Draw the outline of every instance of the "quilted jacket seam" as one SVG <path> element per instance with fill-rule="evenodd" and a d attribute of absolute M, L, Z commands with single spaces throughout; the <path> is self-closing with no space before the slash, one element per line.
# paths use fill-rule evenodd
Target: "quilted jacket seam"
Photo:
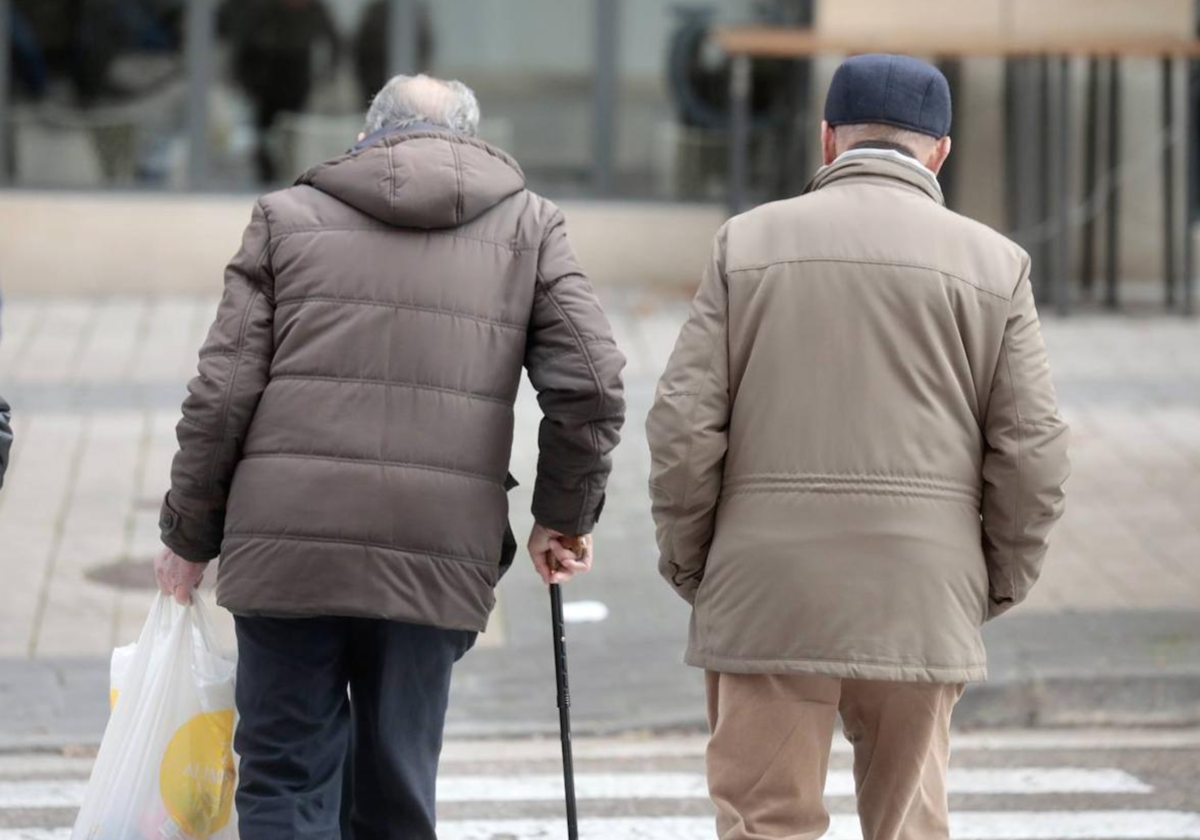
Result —
<path fill-rule="evenodd" d="M 294 235 L 315 234 L 331 232 L 374 232 L 394 234 L 398 231 L 395 227 L 384 224 L 376 225 L 358 225 L 298 227 L 277 231 L 271 235 L 271 242 Z M 481 237 L 472 236 L 449 230 L 426 230 L 418 233 L 428 237 L 447 237 L 489 245 L 512 252 L 538 251 L 537 245 L 515 245 L 510 242 L 502 242 Z M 417 234 L 419 231 L 408 231 Z"/>
<path fill-rule="evenodd" d="M 271 381 L 312 381 L 329 382 L 337 384 L 371 385 L 419 390 L 446 394 L 493 403 L 512 408 L 513 400 L 503 397 L 448 387 L 407 381 L 365 378 L 352 378 L 330 375 L 286 373 L 272 373 Z"/>
<path fill-rule="evenodd" d="M 446 474 L 492 484 L 503 487 L 503 480 L 487 474 L 472 471 L 406 461 L 332 454 L 268 450 L 245 453 L 242 460 L 279 458 L 284 459 L 326 461 L 377 466 L 385 466 Z"/>
<path fill-rule="evenodd" d="M 285 534 L 266 532 L 230 531 L 225 534 L 225 540 L 230 541 L 261 540 L 269 540 L 324 543 L 365 546 L 387 550 L 397 553 L 428 557 L 482 566 L 493 567 L 495 563 L 489 560 L 397 545 L 376 541 L 342 537 L 326 537 L 317 535 L 295 534 Z"/>
<path fill-rule="evenodd" d="M 469 320 L 484 324 L 524 332 L 528 331 L 526 325 L 492 318 L 472 313 L 423 305 L 325 295 L 309 295 L 300 297 L 286 298 L 275 303 L 276 309 L 312 302 L 317 303 L 346 304 L 405 310 L 432 314 Z"/>

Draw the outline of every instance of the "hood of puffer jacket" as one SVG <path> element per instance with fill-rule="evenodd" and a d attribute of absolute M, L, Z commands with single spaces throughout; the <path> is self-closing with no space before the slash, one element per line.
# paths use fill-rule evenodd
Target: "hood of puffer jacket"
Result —
<path fill-rule="evenodd" d="M 440 131 L 407 131 L 399 130 L 362 149 L 325 162 L 304 173 L 296 183 L 309 185 L 393 226 L 427 229 L 454 228 L 470 221 L 525 187 L 525 176 L 516 162 L 507 154 L 479 140 Z"/>

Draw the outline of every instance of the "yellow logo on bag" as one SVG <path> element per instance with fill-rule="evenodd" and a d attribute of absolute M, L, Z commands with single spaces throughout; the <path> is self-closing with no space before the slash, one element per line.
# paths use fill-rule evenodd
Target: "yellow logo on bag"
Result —
<path fill-rule="evenodd" d="M 232 755 L 233 710 L 197 714 L 178 729 L 167 747 L 160 769 L 160 792 L 168 815 L 188 836 L 202 840 L 222 829 L 229 821 L 236 783 L 236 770 Z"/>

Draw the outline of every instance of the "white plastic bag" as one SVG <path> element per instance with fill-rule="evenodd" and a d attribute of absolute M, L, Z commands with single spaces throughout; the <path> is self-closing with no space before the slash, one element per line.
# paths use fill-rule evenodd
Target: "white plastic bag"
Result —
<path fill-rule="evenodd" d="M 111 714 L 72 835 L 72 840 L 238 840 L 233 802 L 237 767 L 233 749 L 235 660 L 219 651 L 208 617 L 197 592 L 187 607 L 161 594 L 156 599 L 137 643 L 114 651 L 112 661 Z"/>

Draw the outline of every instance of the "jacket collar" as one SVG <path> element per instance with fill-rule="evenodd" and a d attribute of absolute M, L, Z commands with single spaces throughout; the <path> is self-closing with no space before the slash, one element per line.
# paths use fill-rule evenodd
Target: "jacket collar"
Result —
<path fill-rule="evenodd" d="M 348 150 L 346 154 L 355 154 L 390 136 L 402 133 L 423 132 L 438 132 L 453 133 L 449 129 L 443 128 L 424 122 L 418 122 L 403 126 L 386 126 L 367 135 Z"/>
<path fill-rule="evenodd" d="M 933 173 L 923 169 L 915 160 L 911 163 L 883 150 L 859 149 L 853 154 L 840 157 L 831 164 L 820 168 L 806 187 L 804 193 L 812 192 L 842 181 L 859 180 L 883 181 L 901 185 L 922 193 L 943 206 L 945 200 L 937 180 Z"/>

